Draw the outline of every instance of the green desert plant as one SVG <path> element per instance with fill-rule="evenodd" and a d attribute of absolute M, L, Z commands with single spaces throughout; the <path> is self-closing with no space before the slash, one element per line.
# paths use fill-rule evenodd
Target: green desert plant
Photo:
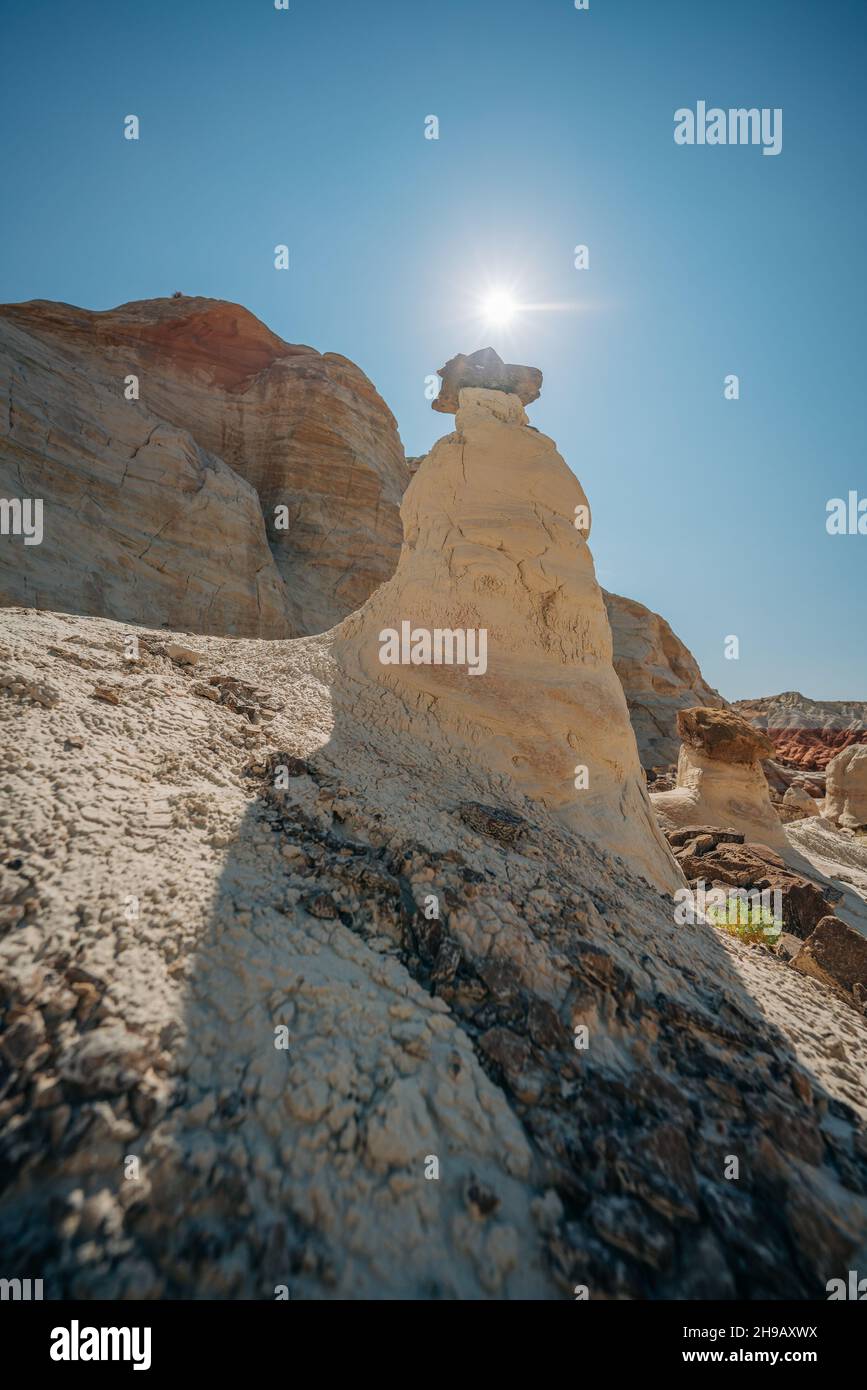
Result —
<path fill-rule="evenodd" d="M 761 943 L 773 945 L 781 934 L 783 925 L 770 909 L 733 892 L 724 905 L 708 907 L 706 917 L 715 926 L 720 927 L 739 939 L 752 944 Z"/>

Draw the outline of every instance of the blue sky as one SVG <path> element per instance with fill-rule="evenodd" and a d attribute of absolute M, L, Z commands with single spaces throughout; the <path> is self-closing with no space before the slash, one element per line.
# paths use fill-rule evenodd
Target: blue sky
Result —
<path fill-rule="evenodd" d="M 530 420 L 552 438 L 587 490 L 594 512 L 593 550 L 601 583 L 659 610 L 698 657 L 706 677 L 730 698 L 796 689 L 819 699 L 867 698 L 867 536 L 827 536 L 825 501 L 854 489 L 866 497 L 864 82 L 867 7 L 862 0 L 735 0 L 593 0 L 587 13 L 565 0 L 292 0 L 286 13 L 267 0 L 157 0 L 146 3 L 6 3 L 0 107 L 4 168 L 0 302 L 44 297 L 96 308 L 179 290 L 242 302 L 288 340 L 347 354 L 368 373 L 395 413 L 408 454 L 424 453 L 449 424 L 425 400 L 424 379 L 454 353 L 492 344 L 506 359 L 541 366 L 546 380 Z M 765 158 L 758 147 L 679 147 L 673 142 L 674 110 L 696 104 L 783 108 L 783 153 Z M 488 330 L 475 313 L 479 294 L 496 283 L 514 284 L 520 302 L 575 307 L 524 313 L 506 333 Z M 141 117 L 140 142 L 122 139 L 123 116 Z M 291 270 L 273 269 L 274 244 L 289 244 Z M 740 375 L 740 400 L 723 400 L 725 374 Z M 590 270 L 573 268 L 575 244 L 590 246 Z M 439 141 L 423 138 L 428 114 L 440 118 Z M 723 659 L 728 634 L 740 638 L 739 660 Z"/>

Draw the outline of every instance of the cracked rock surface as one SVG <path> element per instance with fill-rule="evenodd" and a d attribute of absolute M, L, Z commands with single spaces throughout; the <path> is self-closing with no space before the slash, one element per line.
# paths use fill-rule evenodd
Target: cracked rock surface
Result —
<path fill-rule="evenodd" d="M 820 984 L 707 927 L 674 926 L 670 903 L 618 860 L 478 767 L 438 764 L 398 697 L 365 689 L 335 664 L 331 637 L 269 643 L 184 636 L 199 658 L 193 670 L 146 645 L 137 664 L 124 661 L 124 627 L 109 621 L 10 611 L 1 656 L 17 680 L 1 693 L 3 811 L 0 1088 L 0 1244 L 16 1268 L 46 1280 L 46 1297 L 269 1297 L 284 1283 L 295 1297 L 569 1297 L 580 1282 L 596 1297 L 823 1297 L 824 1282 L 852 1264 L 867 1238 L 867 1152 L 863 1087 L 867 1023 Z M 229 673 L 282 706 L 266 727 L 193 691 L 195 683 Z M 520 841 L 505 843 L 460 815 L 462 802 L 513 812 L 528 823 Z M 124 690 L 119 706 L 90 699 L 94 684 L 109 679 Z M 723 1177 L 727 1154 L 740 1158 L 737 1182 Z"/>

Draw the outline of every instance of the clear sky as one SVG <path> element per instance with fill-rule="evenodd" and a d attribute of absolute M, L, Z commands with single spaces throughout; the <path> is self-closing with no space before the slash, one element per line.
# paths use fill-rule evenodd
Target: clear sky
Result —
<path fill-rule="evenodd" d="M 818 699 L 867 698 L 867 536 L 828 536 L 825 503 L 854 489 L 865 498 L 865 248 L 866 0 L 595 0 L 585 13 L 566 0 L 293 0 L 285 13 L 268 0 L 5 1 L 0 115 L 3 155 L 0 300 L 57 299 L 96 309 L 178 290 L 242 302 L 286 339 L 349 355 L 368 373 L 395 413 L 408 454 L 423 453 L 450 425 L 424 398 L 424 379 L 454 353 L 492 344 L 506 359 L 541 366 L 546 380 L 530 420 L 552 438 L 587 490 L 594 512 L 592 547 L 601 583 L 659 610 L 698 657 L 707 679 L 731 699 L 795 688 Z M 721 107 L 783 107 L 783 152 L 769 158 L 756 146 L 676 146 L 673 112 L 702 100 Z M 574 306 L 523 312 L 509 331 L 493 332 L 477 319 L 478 294 L 505 282 L 523 303 Z M 140 141 L 122 138 L 125 115 L 141 117 Z M 290 246 L 290 271 L 273 269 L 275 244 Z M 725 374 L 739 374 L 740 400 L 723 399 Z M 590 246 L 590 270 L 574 269 L 573 247 Z M 740 659 L 724 660 L 724 638 L 739 637 Z M 425 116 L 439 117 L 439 140 L 424 139 Z"/>

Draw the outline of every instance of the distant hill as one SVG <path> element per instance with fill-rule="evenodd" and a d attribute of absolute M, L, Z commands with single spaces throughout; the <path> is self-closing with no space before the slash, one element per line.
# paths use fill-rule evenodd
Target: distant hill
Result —
<path fill-rule="evenodd" d="M 823 770 L 837 753 L 848 746 L 867 742 L 867 701 L 828 701 L 814 700 L 795 691 L 787 691 L 778 695 L 734 702 L 732 707 L 768 733 L 776 749 L 775 757 L 781 762 L 811 770 Z"/>

